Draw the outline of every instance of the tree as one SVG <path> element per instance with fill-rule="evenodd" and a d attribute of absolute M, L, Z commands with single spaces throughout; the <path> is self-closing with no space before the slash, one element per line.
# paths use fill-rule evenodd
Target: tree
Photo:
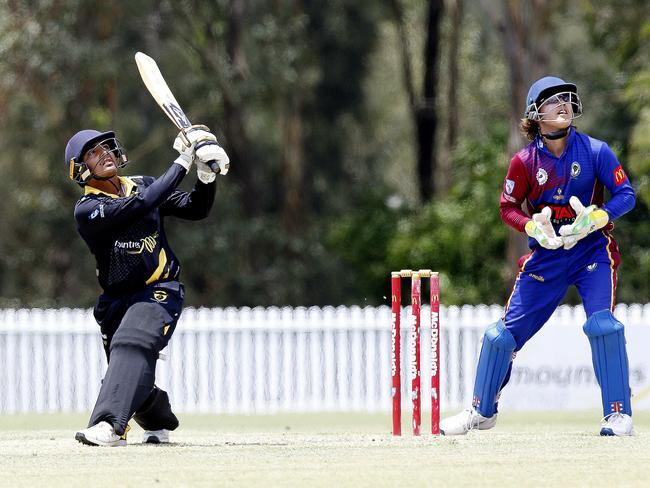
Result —
<path fill-rule="evenodd" d="M 435 179 L 436 187 L 436 194 L 441 197 L 445 197 L 453 184 L 452 171 L 452 154 L 457 145 L 459 133 L 459 95 L 460 75 L 459 62 L 460 54 L 461 34 L 464 13 L 463 8 L 464 0 L 448 0 L 449 33 L 447 41 L 448 48 L 446 68 L 447 80 L 446 105 L 447 109 L 446 139 L 443 145 Z"/>
<path fill-rule="evenodd" d="M 553 31 L 551 23 L 551 15 L 561 4 L 561 0 L 526 0 L 522 1 L 500 0 L 496 3 L 489 0 L 481 0 L 483 11 L 490 20 L 499 35 L 508 69 L 509 91 L 508 95 L 509 105 L 509 132 L 507 151 L 509 155 L 513 155 L 526 143 L 519 129 L 528 88 L 533 81 L 548 73 L 551 35 Z M 508 270 L 505 274 L 509 279 L 516 271 L 519 257 L 527 252 L 527 242 L 524 235 L 510 228 L 507 251 Z"/>
<path fill-rule="evenodd" d="M 435 156 L 436 142 L 436 132 L 438 121 L 436 104 L 438 76 L 438 60 L 440 40 L 440 25 L 444 7 L 442 0 L 427 0 L 427 7 L 425 32 L 426 36 L 423 60 L 424 71 L 421 97 L 416 96 L 417 88 L 415 87 L 408 34 L 405 23 L 403 8 L 399 0 L 391 0 L 391 5 L 394 18 L 397 24 L 401 46 L 403 70 L 403 79 L 408 98 L 414 124 L 418 151 L 417 156 L 417 170 L 419 194 L 422 202 L 429 202 L 434 196 L 435 184 L 432 176 L 436 173 L 436 160 Z"/>

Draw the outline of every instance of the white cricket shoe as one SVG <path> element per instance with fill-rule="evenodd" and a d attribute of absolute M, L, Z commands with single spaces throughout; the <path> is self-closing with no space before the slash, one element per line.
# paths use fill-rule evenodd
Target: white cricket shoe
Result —
<path fill-rule="evenodd" d="M 169 430 L 165 429 L 150 431 L 145 431 L 144 434 L 143 443 L 156 444 L 165 444 L 170 442 L 169 437 Z"/>
<path fill-rule="evenodd" d="M 490 429 L 494 427 L 496 423 L 497 417 L 496 413 L 491 417 L 488 418 L 484 417 L 473 408 L 467 409 L 454 416 L 444 419 L 440 424 L 440 431 L 442 435 L 465 435 L 468 431 L 473 429 L 484 430 Z"/>
<path fill-rule="evenodd" d="M 103 421 L 93 426 L 80 431 L 76 433 L 75 438 L 78 441 L 84 444 L 92 446 L 104 446 L 109 447 L 126 446 L 126 432 L 121 436 L 117 435 L 113 427 L 107 422 Z"/>
<path fill-rule="evenodd" d="M 600 436 L 634 436 L 635 433 L 631 416 L 620 413 L 614 413 L 605 417 L 601 423 Z"/>

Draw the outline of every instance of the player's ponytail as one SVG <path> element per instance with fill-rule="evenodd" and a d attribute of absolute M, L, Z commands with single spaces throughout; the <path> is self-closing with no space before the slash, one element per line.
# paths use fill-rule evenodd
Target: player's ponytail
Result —
<path fill-rule="evenodd" d="M 533 141 L 539 133 L 539 125 L 537 121 L 534 121 L 527 118 L 522 118 L 519 125 L 519 129 L 522 134 L 529 140 Z"/>

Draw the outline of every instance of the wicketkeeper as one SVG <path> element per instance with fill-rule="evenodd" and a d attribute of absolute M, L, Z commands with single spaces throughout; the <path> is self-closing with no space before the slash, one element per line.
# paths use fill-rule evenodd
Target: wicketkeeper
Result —
<path fill-rule="evenodd" d="M 519 259 L 520 269 L 502 319 L 488 327 L 484 336 L 476 375 L 472 408 L 444 420 L 440 427 L 445 435 L 465 434 L 471 429 L 490 429 L 496 424 L 498 395 L 508 381 L 516 352 L 545 324 L 565 295 L 569 286 L 574 285 L 581 297 L 587 319 L 583 329 L 590 342 L 593 366 L 601 392 L 604 418 L 600 430 L 601 435 L 634 436 L 631 411 L 628 363 L 623 325 L 612 313 L 615 305 L 619 251 L 611 232 L 614 220 L 631 210 L 635 203 L 635 193 L 622 166 L 606 143 L 576 131 L 572 121 L 583 113 L 576 85 L 548 75 L 533 83 L 527 95 L 521 129 L 532 142 L 512 157 L 501 195 L 500 208 L 502 220 L 519 231 L 528 233 L 531 253 Z M 604 189 L 610 193 L 611 198 L 604 203 Z M 521 209 L 525 202 L 527 213 Z"/>
<path fill-rule="evenodd" d="M 83 187 L 85 193 L 76 204 L 74 214 L 78 231 L 95 257 L 99 282 L 103 290 L 94 307 L 94 315 L 100 327 L 108 364 L 108 368 L 87 428 L 76 433 L 76 440 L 89 445 L 112 446 L 125 445 L 129 419 L 133 418 L 145 430 L 144 441 L 152 443 L 169 442 L 169 431 L 178 427 L 178 421 L 172 410 L 167 393 L 154 385 L 156 364 L 160 350 L 168 344 L 182 310 L 185 289 L 179 280 L 181 267 L 167 240 L 163 222 L 167 215 L 189 220 L 200 220 L 207 216 L 213 204 L 216 188 L 216 173 L 210 169 L 207 162 L 216 161 L 221 175 L 225 175 L 229 167 L 229 158 L 206 126 L 193 126 L 177 135 L 173 146 L 179 153 L 167 171 L 157 179 L 149 176 L 118 176 L 118 169 L 129 163 L 126 153 L 112 131 L 81 130 L 70 139 L 65 150 L 66 165 L 71 179 Z M 190 193 L 176 189 L 194 162 L 196 166 L 198 179 Z"/>

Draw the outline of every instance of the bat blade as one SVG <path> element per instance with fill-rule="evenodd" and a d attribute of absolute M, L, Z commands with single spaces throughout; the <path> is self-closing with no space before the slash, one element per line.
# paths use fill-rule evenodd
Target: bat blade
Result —
<path fill-rule="evenodd" d="M 141 52 L 135 53 L 135 60 L 142 79 L 149 92 L 172 122 L 176 125 L 177 128 L 183 130 L 188 128 L 192 125 L 173 95 L 162 75 L 158 66 L 154 59 Z M 219 174 L 220 170 L 217 161 L 209 161 L 208 164 L 215 173 Z"/>
<path fill-rule="evenodd" d="M 141 52 L 135 53 L 135 59 L 139 72 L 144 83 L 150 93 L 165 113 L 179 129 L 185 129 L 191 126 L 191 123 L 176 100 L 161 73 L 156 62 L 152 58 Z"/>

